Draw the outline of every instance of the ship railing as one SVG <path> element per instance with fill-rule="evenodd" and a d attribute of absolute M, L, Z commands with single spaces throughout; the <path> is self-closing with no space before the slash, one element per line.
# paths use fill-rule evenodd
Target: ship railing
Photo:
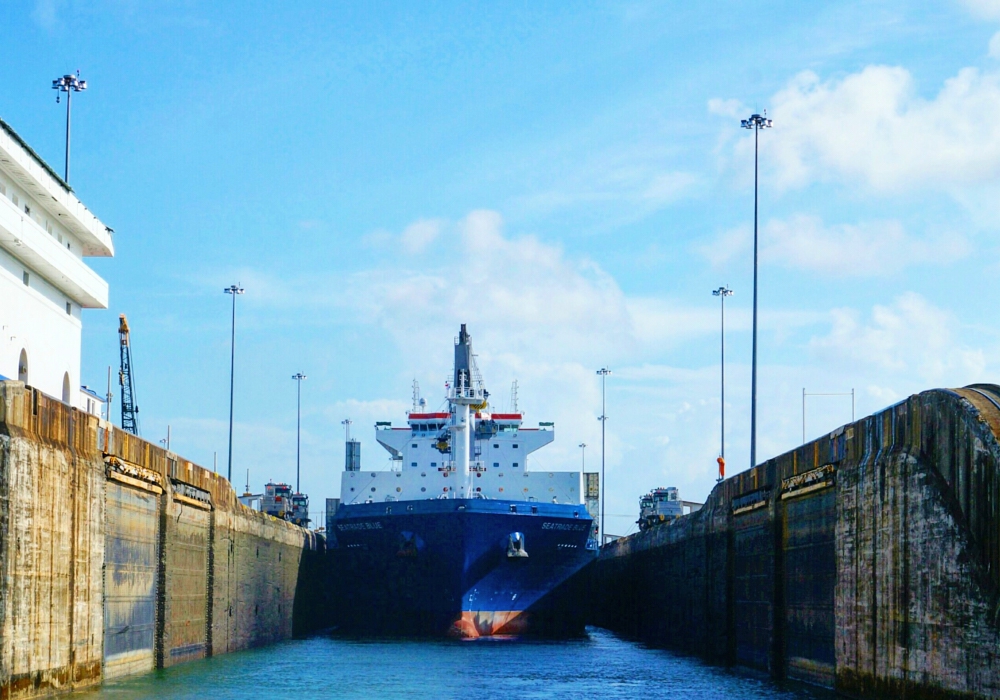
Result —
<path fill-rule="evenodd" d="M 448 391 L 448 399 L 460 399 L 475 400 L 482 402 L 485 398 L 484 386 L 481 382 L 474 382 L 469 386 L 461 386 L 453 387 Z"/>

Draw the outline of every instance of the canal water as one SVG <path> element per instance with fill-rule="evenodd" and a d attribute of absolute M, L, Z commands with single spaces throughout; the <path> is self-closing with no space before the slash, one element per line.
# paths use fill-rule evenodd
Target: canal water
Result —
<path fill-rule="evenodd" d="M 779 684 L 741 672 L 710 666 L 698 660 L 621 639 L 601 629 L 589 628 L 587 638 L 555 642 L 500 640 L 455 641 L 361 640 L 325 635 L 282 643 L 261 649 L 215 657 L 134 678 L 106 683 L 98 690 L 73 693 L 73 700 L 137 700 L 141 699 L 262 700 L 271 698 L 375 700 L 460 699 L 478 698 L 639 700 L 670 699 L 799 700 L 806 698 L 829 700 L 835 696 L 831 692 L 795 684 Z"/>

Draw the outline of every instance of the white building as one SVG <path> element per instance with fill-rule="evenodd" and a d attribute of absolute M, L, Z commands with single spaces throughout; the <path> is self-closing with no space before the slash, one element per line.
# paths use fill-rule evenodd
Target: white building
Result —
<path fill-rule="evenodd" d="M 4 121 L 0 119 L 0 378 L 16 379 L 83 410 L 99 411 L 99 396 L 81 391 L 81 309 L 86 308 L 108 308 L 108 285 L 82 259 L 89 256 L 113 257 L 112 232 L 78 200 L 71 189 Z"/>

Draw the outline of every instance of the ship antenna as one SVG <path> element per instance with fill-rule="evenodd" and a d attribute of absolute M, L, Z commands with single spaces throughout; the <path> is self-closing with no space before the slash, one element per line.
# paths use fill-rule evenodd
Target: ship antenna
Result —
<path fill-rule="evenodd" d="M 348 443 L 350 440 L 350 427 L 353 422 L 349 417 L 340 422 L 345 426 L 345 431 L 346 435 L 345 439 Z"/>
<path fill-rule="evenodd" d="M 412 409 L 413 412 L 417 412 L 419 403 L 420 395 L 420 390 L 418 381 L 414 378 L 412 386 L 412 400 L 413 404 Z"/>
<path fill-rule="evenodd" d="M 512 413 L 518 413 L 518 381 L 515 379 L 512 384 L 511 393 L 511 397 Z"/>

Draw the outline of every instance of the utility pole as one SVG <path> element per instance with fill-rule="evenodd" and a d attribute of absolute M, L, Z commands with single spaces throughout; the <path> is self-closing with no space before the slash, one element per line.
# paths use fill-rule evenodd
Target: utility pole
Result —
<path fill-rule="evenodd" d="M 772 127 L 772 120 L 766 118 L 766 109 L 763 116 L 754 113 L 749 119 L 741 120 L 741 128 L 752 129 L 755 135 L 754 225 L 753 290 L 753 330 L 752 375 L 751 439 L 750 454 L 750 468 L 756 467 L 756 411 L 757 389 L 757 354 L 758 300 L 758 152 L 759 130 Z"/>
<path fill-rule="evenodd" d="M 232 483 L 233 410 L 234 388 L 234 370 L 235 348 L 235 319 L 236 297 L 243 294 L 246 291 L 237 284 L 223 289 L 225 293 L 232 295 L 231 357 L 230 411 L 229 412 L 229 436 L 228 459 L 227 480 Z"/>
<path fill-rule="evenodd" d="M 597 371 L 596 374 L 601 376 L 602 384 L 602 415 L 598 418 L 601 422 L 602 432 L 602 452 L 600 486 L 601 501 L 600 508 L 600 545 L 603 546 L 605 534 L 605 494 L 606 490 L 605 477 L 606 441 L 606 377 L 613 373 L 605 367 Z"/>
<path fill-rule="evenodd" d="M 296 470 L 296 493 L 301 493 L 300 486 L 300 444 L 301 422 L 301 382 L 307 378 L 303 373 L 299 372 L 292 376 L 292 379 L 297 381 L 297 447 Z"/>
<path fill-rule="evenodd" d="M 712 291 L 712 295 L 720 297 L 721 307 L 721 331 L 720 335 L 721 341 L 720 364 L 721 373 L 720 390 L 721 421 L 720 452 L 719 464 L 720 468 L 717 481 L 722 481 L 724 477 L 725 451 L 725 367 L 724 363 L 725 357 L 725 350 L 724 333 L 725 325 L 724 306 L 725 298 L 732 295 L 733 291 L 724 286 Z"/>
<path fill-rule="evenodd" d="M 80 80 L 79 75 L 79 70 L 76 75 L 68 74 L 52 81 L 52 89 L 57 90 L 57 105 L 60 100 L 60 92 L 66 93 L 66 104 L 67 110 L 66 125 L 64 181 L 68 186 L 69 182 L 70 149 L 71 131 L 71 97 L 74 92 L 82 92 L 87 88 L 87 84 L 85 80 Z"/>

